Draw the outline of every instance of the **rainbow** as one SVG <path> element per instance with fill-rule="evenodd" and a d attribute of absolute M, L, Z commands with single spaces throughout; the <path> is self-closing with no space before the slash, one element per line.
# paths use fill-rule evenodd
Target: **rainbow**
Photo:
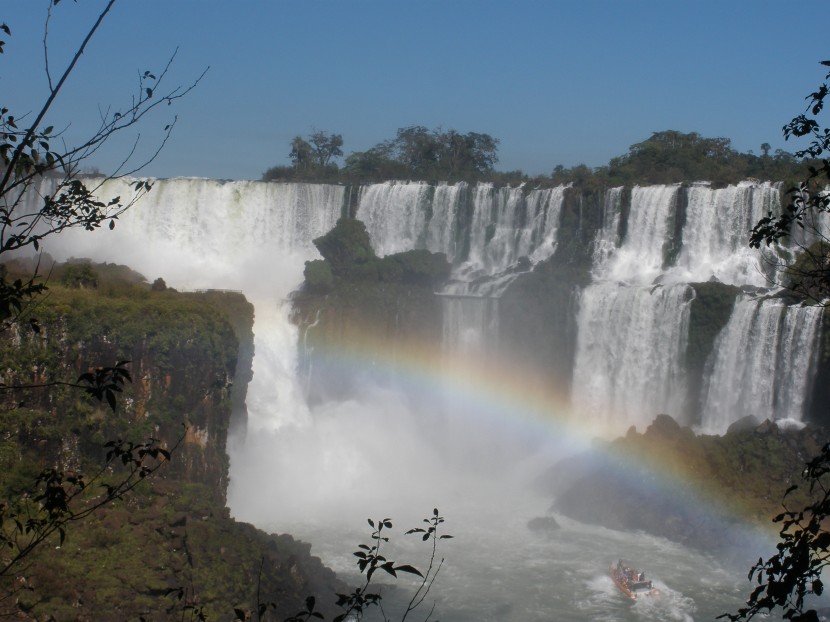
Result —
<path fill-rule="evenodd" d="M 776 540 L 776 528 L 766 517 L 750 516 L 736 494 L 717 490 L 707 481 L 693 475 L 676 451 L 650 451 L 645 436 L 624 422 L 614 427 L 599 425 L 583 413 L 574 412 L 567 395 L 566 387 L 551 389 L 535 370 L 519 361 L 506 362 L 487 355 L 447 355 L 437 343 L 421 339 L 383 339 L 369 333 L 350 329 L 348 339 L 326 337 L 308 342 L 316 361 L 325 361 L 326 372 L 382 378 L 393 383 L 428 407 L 440 402 L 474 420 L 474 426 L 488 429 L 492 434 L 551 445 L 569 453 L 591 452 L 599 462 L 613 469 L 625 480 L 634 484 L 644 497 L 670 500 L 678 514 L 716 529 L 736 532 L 730 539 L 749 544 L 754 556 L 773 554 Z M 627 440 L 619 439 L 624 432 Z"/>

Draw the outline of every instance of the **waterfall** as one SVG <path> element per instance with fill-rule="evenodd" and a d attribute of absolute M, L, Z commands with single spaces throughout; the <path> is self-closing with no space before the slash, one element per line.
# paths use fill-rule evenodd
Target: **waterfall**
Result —
<path fill-rule="evenodd" d="M 498 332 L 499 326 L 498 299 L 480 296 L 457 296 L 442 296 L 443 310 L 443 347 L 449 352 L 471 357 L 496 353 L 498 348 Z"/>
<path fill-rule="evenodd" d="M 643 287 L 639 286 L 622 286 L 613 282 L 601 282 L 588 287 L 581 296 L 578 323 L 576 362 L 573 379 L 572 400 L 576 412 L 598 425 L 621 431 L 631 425 L 646 426 L 660 413 L 681 414 L 686 397 L 684 373 L 682 363 L 687 338 L 690 289 L 684 285 Z"/>
<path fill-rule="evenodd" d="M 609 189 L 606 193 L 603 208 L 601 225 L 594 243 L 593 258 L 593 265 L 598 266 L 607 264 L 620 243 L 620 228 L 622 204 L 623 187 Z"/>
<path fill-rule="evenodd" d="M 467 354 L 473 343 L 497 342 L 498 298 L 519 273 L 552 255 L 556 247 L 556 240 L 565 188 L 527 190 L 522 187 L 495 187 L 488 183 L 427 186 L 422 183 L 387 182 L 366 187 L 361 190 L 357 215 L 366 225 L 376 252 L 381 255 L 418 248 L 445 253 L 454 267 L 452 281 L 444 291 L 444 345 L 449 350 Z"/>
<path fill-rule="evenodd" d="M 709 433 L 724 433 L 729 424 L 744 416 L 753 415 L 759 418 L 801 420 L 804 402 L 810 386 L 815 358 L 815 345 L 823 310 L 819 307 L 787 306 L 779 299 L 762 299 L 742 298 L 737 302 L 729 322 L 718 337 L 708 366 L 709 371 L 704 389 L 702 429 Z"/>
<path fill-rule="evenodd" d="M 463 182 L 453 185 L 442 184 L 432 186 L 419 182 L 386 182 L 361 188 L 356 217 L 365 223 L 376 252 L 380 256 L 418 248 L 445 253 L 458 272 L 467 276 L 491 276 L 504 271 L 524 256 L 534 263 L 553 255 L 565 187 L 527 191 L 522 187 L 495 188 L 492 184 L 482 183 L 471 186 Z"/>
<path fill-rule="evenodd" d="M 660 411 L 684 419 L 690 400 L 684 366 L 692 294 L 688 284 L 713 279 L 735 284 L 766 285 L 763 258 L 747 247 L 749 231 L 756 218 L 781 208 L 777 184 L 747 182 L 716 189 L 706 184 L 633 187 L 628 198 L 622 187 L 606 191 L 592 246 L 592 282 L 579 293 L 571 391 L 574 408 L 583 415 L 616 427 L 646 423 Z M 310 241 L 330 230 L 345 208 L 345 188 L 337 185 L 172 179 L 155 181 L 152 192 L 120 218 L 114 231 L 68 231 L 47 240 L 47 251 L 60 260 L 76 256 L 129 265 L 152 279 L 161 275 L 172 287 L 241 289 L 256 307 L 254 381 L 250 394 L 250 425 L 271 428 L 307 415 L 296 377 L 297 335 L 288 318 L 287 295 L 301 282 L 303 262 L 319 256 Z M 453 279 L 443 293 L 445 348 L 463 354 L 496 353 L 499 340 L 499 298 L 518 275 L 553 255 L 557 247 L 566 187 L 539 189 L 497 187 L 491 184 L 439 184 L 388 182 L 358 188 L 357 217 L 364 220 L 378 255 L 420 248 L 446 253 L 453 265 Z M 821 313 L 810 308 L 786 307 L 782 301 L 741 299 L 713 349 L 700 402 L 703 428 L 720 431 L 744 413 L 800 420 L 813 371 L 814 347 Z M 126 193 L 126 182 L 106 182 L 99 192 L 103 198 Z M 776 378 L 762 387 L 751 384 L 764 377 Z"/>
<path fill-rule="evenodd" d="M 290 308 L 287 297 L 302 281 L 303 261 L 320 257 L 310 240 L 329 231 L 343 212 L 344 187 L 335 185 L 232 182 L 182 178 L 154 181 L 153 190 L 119 219 L 114 230 L 68 230 L 47 240 L 47 251 L 57 259 L 83 257 L 102 262 L 124 263 L 151 279 L 162 275 L 168 285 L 182 289 L 222 288 L 242 291 L 255 307 L 253 380 L 248 392 L 249 426 L 270 429 L 307 418 L 307 409 L 297 377 L 297 331 L 288 319 Z M 127 194 L 127 182 L 109 181 L 98 191 L 101 198 Z"/>
<path fill-rule="evenodd" d="M 744 182 L 735 186 L 713 189 L 704 184 L 696 184 L 687 189 L 686 223 L 682 235 L 682 249 L 677 265 L 683 280 L 701 282 L 713 277 L 728 284 L 764 286 L 768 285 L 771 274 L 763 261 L 759 261 L 759 252 L 749 247 L 749 234 L 756 223 L 769 212 L 779 213 L 781 208 L 779 188 L 777 184 Z"/>
<path fill-rule="evenodd" d="M 750 230 L 761 217 L 781 209 L 778 184 L 745 182 L 716 190 L 707 183 L 696 183 L 681 191 L 679 185 L 632 188 L 624 239 L 620 240 L 622 206 L 620 188 L 607 190 L 601 222 L 593 246 L 593 281 L 581 294 L 577 322 L 577 342 L 571 398 L 576 411 L 608 425 L 646 424 L 663 411 L 683 421 L 694 422 L 696 396 L 689 395 L 684 369 L 688 334 L 690 302 L 694 296 L 687 284 L 715 280 L 734 285 L 769 286 L 769 258 L 748 247 Z M 707 370 L 701 407 L 702 429 L 722 433 L 731 422 L 750 412 L 762 418 L 801 419 L 813 372 L 813 360 L 820 310 L 786 306 L 780 301 L 744 301 L 736 305 L 729 323 L 717 341 Z"/>
<path fill-rule="evenodd" d="M 620 190 L 610 190 L 604 204 L 606 213 L 610 211 L 594 245 L 594 282 L 581 293 L 577 321 L 577 344 L 572 385 L 572 400 L 575 411 L 601 425 L 622 428 L 634 423 L 645 426 L 659 413 L 680 413 L 686 396 L 682 365 L 688 326 L 688 306 L 691 296 L 686 285 L 667 287 L 650 285 L 662 271 L 664 262 L 663 249 L 670 236 L 670 222 L 677 199 L 678 185 L 633 188 L 626 236 L 619 248 L 613 250 L 610 243 L 617 239 Z"/>
<path fill-rule="evenodd" d="M 667 185 L 666 186 L 634 187 L 631 193 L 631 206 L 628 219 L 626 236 L 621 246 L 612 257 L 594 267 L 595 277 L 599 280 L 611 280 L 645 284 L 651 283 L 662 272 L 665 260 L 664 255 L 664 247 L 669 241 L 671 220 L 680 185 Z"/>

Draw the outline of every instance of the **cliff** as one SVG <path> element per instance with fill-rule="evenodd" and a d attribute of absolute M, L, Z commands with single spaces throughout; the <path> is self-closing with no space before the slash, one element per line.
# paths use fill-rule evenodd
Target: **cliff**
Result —
<path fill-rule="evenodd" d="M 355 344 L 360 344 L 363 351 L 378 351 L 386 362 L 394 362 L 413 347 L 440 348 L 442 313 L 441 300 L 434 292 L 448 279 L 450 267 L 444 255 L 425 251 L 413 251 L 378 257 L 373 250 L 364 226 L 360 221 L 341 219 L 332 231 L 314 241 L 325 259 L 306 262 L 305 283 L 293 296 L 292 319 L 301 329 L 300 373 L 312 374 L 315 381 L 307 383 L 311 391 L 309 399 L 312 403 L 328 399 L 348 398 L 366 378 L 355 376 L 355 369 L 342 363 L 339 355 Z M 384 381 L 386 370 L 383 365 L 376 367 L 376 380 Z M 362 366 L 361 375 L 370 366 Z"/>
<path fill-rule="evenodd" d="M 660 414 L 644 432 L 639 433 L 632 428 L 626 436 L 607 444 L 600 444 L 591 452 L 570 458 L 552 469 L 539 483 L 553 498 L 552 509 L 577 520 L 620 530 L 643 531 L 726 557 L 730 554 L 746 554 L 746 546 L 752 546 L 751 531 L 776 533 L 772 518 L 780 512 L 784 494 L 791 485 L 804 484 L 800 476 L 807 461 L 818 454 L 827 437 L 827 430 L 819 428 L 782 429 L 770 422 L 744 421 L 736 424 L 723 436 L 696 435 L 688 428 L 681 427 L 669 416 Z M 806 506 L 809 499 L 808 487 L 802 485 L 786 497 L 787 506 L 794 509 Z"/>
<path fill-rule="evenodd" d="M 139 443 L 153 437 L 172 452 L 169 460 L 124 500 L 115 502 L 68 528 L 65 542 L 43 545 L 3 587 L 3 611 L 30 619 L 111 620 L 179 617 L 185 604 L 202 607 L 210 619 L 230 619 L 234 607 L 254 608 L 258 594 L 263 602 L 274 602 L 281 617 L 296 613 L 308 595 L 316 595 L 329 610 L 338 585 L 333 573 L 310 555 L 310 546 L 286 536 L 269 535 L 230 518 L 224 504 L 228 481 L 227 436 L 233 417 L 244 425 L 244 392 L 251 372 L 253 307 L 239 294 L 228 292 L 182 293 L 141 283 L 102 279 L 93 286 L 62 286 L 59 267 L 56 280 L 34 309 L 38 330 L 25 323 L 14 323 L 0 335 L 0 358 L 5 386 L 36 385 L 40 388 L 3 391 L 0 443 L 0 491 L 10 501 L 27 492 L 40 469 L 53 467 L 66 472 L 92 474 L 103 462 L 105 441 L 119 439 Z M 127 360 L 132 380 L 118 396 L 116 411 L 71 387 L 52 384 L 56 382 L 74 383 L 83 372 Z M 96 492 L 90 491 L 75 510 L 94 502 Z M 104 476 L 118 479 L 120 471 L 116 468 Z"/>

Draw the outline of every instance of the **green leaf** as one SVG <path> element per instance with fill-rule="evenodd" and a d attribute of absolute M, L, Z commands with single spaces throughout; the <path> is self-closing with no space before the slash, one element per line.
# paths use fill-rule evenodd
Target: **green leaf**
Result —
<path fill-rule="evenodd" d="M 412 566 L 407 564 L 403 564 L 405 565 L 395 566 L 395 570 L 399 571 L 417 575 L 418 576 L 423 577 L 423 574 L 419 570 Z"/>

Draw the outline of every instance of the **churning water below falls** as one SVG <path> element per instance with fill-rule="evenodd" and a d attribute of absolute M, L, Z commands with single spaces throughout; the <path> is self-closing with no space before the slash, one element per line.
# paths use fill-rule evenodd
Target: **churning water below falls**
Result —
<path fill-rule="evenodd" d="M 420 246 L 447 253 L 459 276 L 500 275 L 522 256 L 534 263 L 550 258 L 556 247 L 564 189 L 532 190 L 392 183 L 360 188 L 356 200 L 341 186 L 176 179 L 157 181 L 152 193 L 120 219 L 114 231 L 65 232 L 47 250 L 57 258 L 81 257 L 126 264 L 152 280 L 159 277 L 178 289 L 217 288 L 240 290 L 256 305 L 254 377 L 247 394 L 248 433 L 231 439 L 229 505 L 234 516 L 271 532 L 290 533 L 313 544 L 312 551 L 350 583 L 360 584 L 352 552 L 370 539 L 366 518 L 392 518 L 395 526 L 386 557 L 426 569 L 430 553 L 416 537 L 402 535 L 438 508 L 453 539 L 441 541 L 439 555 L 446 559 L 431 592 L 413 620 L 423 620 L 434 602 L 434 618 L 447 622 L 707 620 L 739 608 L 751 587 L 745 573 L 758 556 L 774 553 L 774 543 L 762 540 L 734 566 L 663 539 L 581 524 L 555 514 L 558 530 L 529 530 L 528 521 L 548 514 L 553 499 L 536 488 L 537 478 L 555 465 L 567 472 L 566 456 L 590 447 L 589 415 L 566 422 L 559 413 L 541 425 L 517 390 L 426 370 L 408 393 L 367 385 L 354 400 L 308 406 L 297 370 L 298 331 L 289 321 L 288 294 L 302 282 L 303 261 L 319 257 L 310 240 L 331 230 L 344 207 L 356 204 L 380 255 Z M 620 189 L 608 190 L 604 220 L 596 238 L 593 283 L 581 293 L 575 324 L 579 331 L 571 400 L 589 404 L 596 424 L 644 428 L 658 412 L 672 412 L 684 401 L 683 362 L 691 284 L 717 277 L 723 283 L 765 285 L 754 256 L 746 253 L 746 226 L 775 203 L 777 191 L 771 184 L 752 184 L 718 190 L 695 186 L 689 189 L 683 248 L 668 272 L 652 250 L 663 248 L 673 230 L 670 217 L 680 186 L 633 189 L 626 237 L 621 237 Z M 607 571 L 620 557 L 646 573 L 660 590 L 659 596 L 632 602 L 617 589 Z M 753 300 L 735 309 L 747 309 L 717 341 L 724 348 L 767 324 L 750 320 L 771 303 Z M 390 617 L 408 600 L 416 583 L 407 575 L 383 588 L 385 610 Z M 769 328 L 777 343 L 810 343 L 812 333 L 794 331 L 779 323 Z M 713 410 L 707 429 L 719 434 L 737 417 L 730 409 Z M 791 361 L 769 371 L 786 386 L 804 371 Z M 742 216 L 730 230 L 719 230 L 732 220 L 703 221 L 726 210 Z M 707 386 L 712 404 L 721 403 L 719 386 Z M 449 335 L 448 343 L 479 343 L 477 339 Z M 757 409 L 774 408 L 774 396 L 764 396 Z M 505 284 L 496 280 L 486 295 L 496 297 Z M 121 194 L 124 188 L 104 186 L 102 196 Z M 642 326 L 657 326 L 666 335 L 644 334 Z M 793 312 L 793 326 L 815 326 Z M 427 379 L 444 384 L 434 391 Z"/>

